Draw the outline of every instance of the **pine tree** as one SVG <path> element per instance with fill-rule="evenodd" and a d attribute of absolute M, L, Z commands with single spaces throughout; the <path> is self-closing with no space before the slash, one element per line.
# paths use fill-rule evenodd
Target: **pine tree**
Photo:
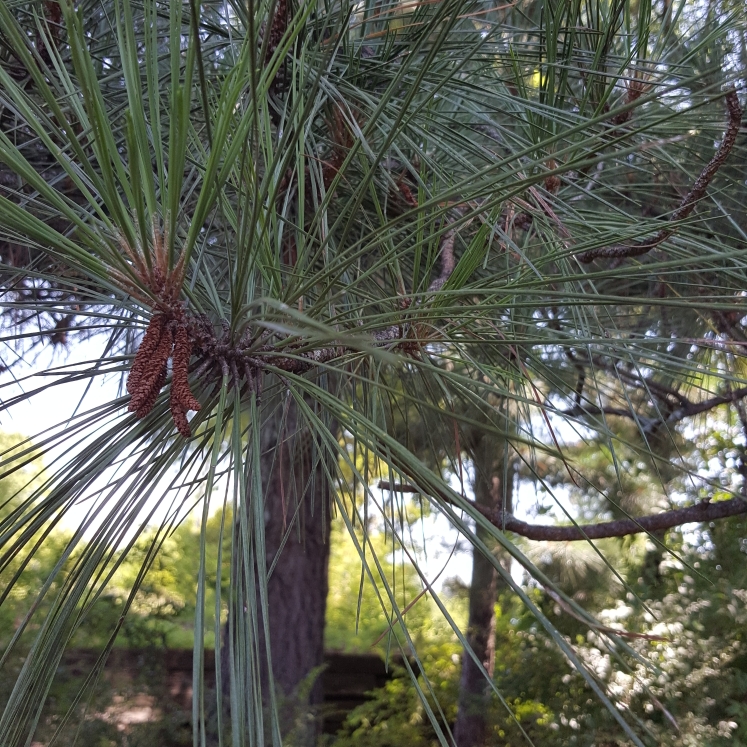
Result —
<path fill-rule="evenodd" d="M 577 611 L 579 606 L 520 553 L 510 534 L 545 533 L 451 488 L 447 471 L 458 471 L 466 433 L 478 423 L 482 437 L 508 444 L 510 458 L 533 464 L 544 454 L 563 459 L 561 424 L 598 434 L 614 453 L 618 419 L 636 425 L 636 450 L 658 464 L 675 429 L 716 407 L 738 407 L 747 390 L 741 365 L 745 223 L 735 209 L 745 197 L 736 43 L 741 18 L 706 14 L 688 39 L 677 38 L 676 14 L 652 20 L 652 4 L 529 2 L 517 8 L 477 2 L 141 3 L 73 4 L 65 0 L 37 5 L 0 2 L 0 224 L 5 335 L 23 355 L 45 343 L 62 344 L 81 332 L 103 339 L 101 358 L 40 387 L 47 390 L 79 377 L 121 376 L 126 391 L 106 407 L 82 411 L 56 431 L 36 436 L 38 449 L 66 448 L 37 490 L 0 521 L 0 568 L 31 560 L 45 535 L 72 507 L 96 496 L 86 522 L 60 556 L 78 552 L 73 570 L 55 569 L 57 595 L 42 619 L 31 608 L 10 648 L 28 639 L 31 648 L 0 722 L 5 744 L 29 739 L 63 649 L 103 588 L 155 503 L 175 502 L 154 539 L 143 572 L 186 509 L 200 503 L 205 527 L 214 490 L 232 510 L 228 628 L 213 631 L 223 647 L 212 727 L 202 673 L 207 550 L 203 538 L 197 586 L 193 723 L 196 743 L 206 743 L 209 730 L 238 744 L 280 744 L 292 726 L 283 719 L 282 699 L 313 672 L 322 648 L 292 664 L 293 605 L 313 603 L 307 640 L 322 640 L 328 516 L 337 511 L 357 540 L 364 574 L 379 592 L 405 665 L 419 667 L 396 588 L 383 573 L 365 531 L 369 512 L 378 510 L 396 549 L 408 549 L 398 516 L 403 494 L 415 491 L 458 528 L 554 639 L 635 745 L 642 739 L 499 558 L 510 557 Z M 452 425 L 429 434 L 431 458 L 424 461 L 393 425 L 409 408 Z M 692 509 L 706 521 L 747 510 L 740 495 Z M 39 456 L 28 442 L 3 454 L 1 470 L 6 475 Z M 436 707 L 428 712 L 442 745 L 451 743 L 450 725 Z M 549 527 L 577 540 L 594 532 L 570 527 Z M 390 484 L 386 503 L 372 486 L 378 476 Z M 655 529 L 637 516 L 624 531 Z M 568 461 L 570 480 L 584 479 Z"/>

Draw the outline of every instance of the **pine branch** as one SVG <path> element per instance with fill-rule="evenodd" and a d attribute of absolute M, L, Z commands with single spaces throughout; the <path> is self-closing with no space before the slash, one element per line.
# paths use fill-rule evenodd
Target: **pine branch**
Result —
<path fill-rule="evenodd" d="M 699 402 L 694 402 L 680 395 L 676 395 L 681 404 L 668 415 L 656 418 L 642 416 L 629 409 L 610 407 L 588 406 L 578 405 L 568 410 L 559 411 L 558 414 L 569 417 L 582 416 L 597 416 L 601 415 L 623 417 L 642 423 L 647 430 L 658 424 L 673 425 L 689 417 L 704 413 L 724 404 L 737 402 L 747 397 L 747 386 L 732 391 L 725 395 L 718 395 Z"/>
<path fill-rule="evenodd" d="M 686 524 L 707 522 L 747 513 L 747 502 L 740 497 L 728 500 L 715 502 L 703 501 L 693 506 L 640 517 L 573 526 L 537 525 L 522 521 L 510 513 L 481 506 L 474 502 L 465 501 L 502 531 L 509 531 L 534 541 L 575 541 L 627 536 L 644 532 L 649 533 L 665 530 Z M 412 485 L 380 481 L 377 487 L 382 490 L 406 493 L 422 493 L 420 489 Z"/>

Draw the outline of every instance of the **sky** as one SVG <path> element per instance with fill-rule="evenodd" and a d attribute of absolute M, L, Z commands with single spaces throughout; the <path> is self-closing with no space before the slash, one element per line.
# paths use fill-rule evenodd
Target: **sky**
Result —
<path fill-rule="evenodd" d="M 0 412 L 0 427 L 3 431 L 33 436 L 70 418 L 79 407 L 84 396 L 86 409 L 106 402 L 118 396 L 119 377 L 96 378 L 95 384 L 86 391 L 88 381 L 69 382 L 63 385 L 50 386 L 50 382 L 72 370 L 85 367 L 85 362 L 100 357 L 105 346 L 104 338 L 95 337 L 91 339 L 76 341 L 65 349 L 50 344 L 41 351 L 32 363 L 18 362 L 0 376 L 0 398 L 3 403 L 24 392 L 28 393 L 46 386 L 46 390 L 40 391 L 30 399 Z M 46 372 L 53 372 L 54 376 L 46 375 Z"/>

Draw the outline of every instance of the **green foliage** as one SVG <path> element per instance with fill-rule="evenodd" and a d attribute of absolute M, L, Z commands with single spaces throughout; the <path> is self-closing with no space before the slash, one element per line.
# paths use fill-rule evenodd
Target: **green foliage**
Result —
<path fill-rule="evenodd" d="M 439 743 L 437 736 L 431 725 L 424 705 L 405 670 L 398 666 L 394 671 L 394 676 L 370 701 L 354 710 L 348 717 L 344 727 L 332 743 L 336 747 L 349 747 L 353 745 L 364 747 L 394 747 L 405 742 L 420 747 L 430 747 Z M 437 699 L 429 697 L 426 701 L 431 708 L 445 707 L 446 720 L 453 722 L 456 712 L 456 700 L 458 675 L 461 647 L 452 643 L 432 644 L 424 650 L 421 661 Z"/>
<path fill-rule="evenodd" d="M 119 627 L 117 646 L 191 648 L 194 640 L 194 619 L 197 596 L 197 580 L 200 558 L 200 525 L 192 518 L 180 524 L 163 543 L 138 587 L 128 615 L 120 621 L 125 601 L 138 576 L 156 537 L 155 531 L 145 531 L 121 558 L 116 571 L 80 621 L 70 643 L 73 648 L 94 648 L 106 645 L 113 628 Z M 3 578 L 14 579 L 0 608 L 0 647 L 8 646 L 14 630 L 36 602 L 38 591 L 53 572 L 60 556 L 71 541 L 72 531 L 56 529 L 44 535 L 43 541 L 31 560 L 24 565 L 18 557 L 4 569 Z M 21 471 L 2 481 L 2 488 L 10 494 L 4 501 L 8 511 L 32 492 L 34 473 Z M 206 521 L 206 536 L 209 543 L 208 560 L 212 568 L 216 567 L 223 517 L 216 512 Z M 58 572 L 50 587 L 50 596 L 61 589 L 84 548 L 79 548 Z M 206 596 L 210 605 L 205 618 L 211 627 L 206 637 L 207 645 L 212 646 L 213 617 L 215 608 L 215 574 Z M 222 559 L 225 569 L 230 562 L 228 543 L 224 537 Z M 8 448 L 21 442 L 17 436 L 3 436 L 3 442 Z M 22 641 L 27 642 L 39 626 L 30 625 Z M 42 612 L 49 611 L 49 601 L 41 604 Z M 222 591 L 226 592 L 227 582 L 224 576 Z"/>
<path fill-rule="evenodd" d="M 123 626 L 124 643 L 135 646 L 152 645 L 174 648 L 192 648 L 194 639 L 194 622 L 200 559 L 200 526 L 195 517 L 191 517 L 176 528 L 164 543 L 139 587 L 138 594 Z M 223 552 L 221 561 L 223 565 L 222 592 L 227 593 L 227 570 L 230 563 L 230 547 L 227 539 L 221 536 L 221 523 L 225 518 L 219 513 L 214 513 L 206 522 L 207 565 L 211 570 L 207 577 L 210 586 L 206 591 L 206 646 L 213 648 L 216 574 L 218 552 L 222 540 Z M 112 580 L 113 587 L 109 594 L 119 593 L 120 601 L 124 590 L 131 588 L 138 571 L 142 566 L 150 537 L 146 534 L 128 554 L 126 560 Z M 225 610 L 226 604 L 224 600 L 221 607 Z M 132 627 L 127 626 L 131 619 Z"/>
<path fill-rule="evenodd" d="M 380 585 L 377 594 L 369 578 L 362 571 L 361 560 L 341 520 L 333 521 L 325 634 L 325 648 L 329 650 L 366 653 L 376 651 L 387 657 L 392 645 L 390 630 L 393 634 L 399 627 L 390 610 L 383 608 L 380 599 L 383 591 Z M 457 642 L 450 627 L 443 619 L 430 594 L 422 594 L 423 586 L 411 564 L 392 548 L 392 540 L 382 532 L 369 529 L 368 534 L 372 549 L 382 560 L 382 572 L 389 582 L 401 610 L 407 610 L 405 617 L 408 632 L 415 650 L 428 652 L 445 641 Z M 450 600 L 449 609 L 458 624 L 463 624 L 465 617 L 464 605 Z"/>
<path fill-rule="evenodd" d="M 521 607 L 507 597 L 507 609 L 497 607 L 496 659 L 497 683 L 512 712 L 498 702 L 492 704 L 485 715 L 488 726 L 489 741 L 519 744 L 525 739 L 521 729 L 537 744 L 567 744 L 576 732 L 567 724 L 566 711 L 578 716 L 578 694 L 564 682 L 567 666 L 550 641 L 539 633 L 528 618 L 518 619 L 512 615 L 520 613 Z M 438 745 L 438 738 L 426 715 L 424 705 L 401 668 L 394 679 L 374 694 L 370 701 L 352 712 L 334 743 L 335 747 L 385 747 L 398 745 L 400 736 L 407 735 L 408 743 L 425 746 Z M 448 721 L 453 724 L 455 719 L 462 647 L 445 642 L 427 647 L 422 657 L 425 671 Z M 589 700 L 590 692 L 581 681 L 574 683 L 585 700 Z M 436 699 L 430 699 L 430 706 L 436 708 Z M 563 726 L 557 714 L 562 714 Z"/>
<path fill-rule="evenodd" d="M 585 543 L 571 543 L 553 552 L 549 542 L 529 546 L 540 568 L 574 599 L 581 600 L 604 630 L 591 629 L 572 609 L 530 583 L 531 596 L 580 654 L 587 667 L 629 713 L 636 714 L 647 743 L 662 745 L 706 745 L 710 747 L 746 744 L 744 700 L 747 695 L 747 568 L 745 564 L 747 520 L 737 517 L 704 527 L 670 531 L 665 538 L 668 551 L 645 537 L 612 539 L 597 543 L 620 578 L 616 578 Z M 496 609 L 496 686 L 535 745 L 566 745 L 631 744 L 620 740 L 615 722 L 594 697 L 590 688 L 511 592 L 504 591 Z M 437 745 L 437 737 L 427 720 L 421 720 L 422 706 L 401 675 L 373 695 L 373 699 L 350 715 L 336 745 L 378 747 L 397 744 L 394 734 L 407 733 L 414 744 Z M 715 421 L 689 444 L 690 466 L 725 475 L 728 461 L 743 458 L 743 435 L 737 425 Z M 562 464 L 555 478 L 547 470 L 548 483 L 570 490 L 581 515 L 598 499 L 593 487 L 609 477 L 609 459 L 593 442 L 574 451 L 575 460 L 596 465 L 585 471 L 590 487 L 587 493 L 562 478 Z M 436 647 L 428 672 L 453 723 L 460 667 L 449 667 L 448 653 L 437 661 Z M 520 745 L 524 738 L 505 708 L 494 702 L 485 715 L 491 741 Z M 650 462 L 626 473 L 632 492 L 653 478 Z M 657 491 L 640 493 L 642 500 L 659 501 Z M 669 488 L 685 487 L 677 474 Z M 572 563 L 578 573 L 569 577 L 565 564 Z M 616 585 L 625 584 L 628 592 L 618 595 Z M 624 461 L 626 453 L 622 447 L 617 454 Z"/>
<path fill-rule="evenodd" d="M 747 694 L 747 641 L 744 634 L 747 617 L 747 590 L 733 585 L 743 574 L 743 563 L 730 565 L 734 572 L 716 571 L 715 553 L 710 551 L 707 561 L 696 547 L 684 557 L 698 567 L 694 576 L 679 562 L 663 563 L 657 598 L 644 600 L 650 613 L 631 603 L 593 610 L 600 624 L 668 638 L 664 641 L 619 638 L 641 658 L 637 662 L 604 635 L 588 632 L 559 607 L 547 609 L 560 629 L 576 628 L 572 635 L 586 664 L 632 713 L 642 713 L 641 724 L 652 744 L 721 747 L 745 744 L 744 698 Z M 617 727 L 605 709 L 600 708 L 587 684 L 558 653 L 556 648 L 509 594 L 505 594 L 497 609 L 495 682 L 520 724 L 536 745 L 594 745 L 607 742 L 626 745 L 616 737 Z M 394 747 L 403 734 L 411 744 L 435 746 L 439 742 L 405 673 L 401 669 L 398 675 L 349 716 L 334 747 Z M 423 655 L 429 677 L 452 724 L 456 714 L 460 647 L 445 645 L 428 647 Z M 495 702 L 485 715 L 491 739 L 513 745 L 525 739 L 505 709 Z M 735 539 L 746 530 L 744 521 L 733 520 L 723 523 L 723 529 Z M 623 670 L 616 659 L 622 655 L 631 667 Z M 714 586 L 697 573 L 711 578 L 721 576 Z"/>

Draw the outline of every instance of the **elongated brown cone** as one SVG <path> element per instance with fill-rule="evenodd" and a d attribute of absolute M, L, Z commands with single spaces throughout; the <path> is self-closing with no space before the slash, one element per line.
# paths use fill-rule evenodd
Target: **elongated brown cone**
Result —
<path fill-rule="evenodd" d="M 157 314 L 152 317 L 139 347 L 130 372 L 128 376 L 126 387 L 128 393 L 133 394 L 138 388 L 138 386 L 148 362 L 155 352 L 159 345 L 163 331 L 164 323 L 164 318 L 162 314 Z"/>
<path fill-rule="evenodd" d="M 276 2 L 275 13 L 270 26 L 268 47 L 267 50 L 267 59 L 268 61 L 279 45 L 288 26 L 288 10 L 286 0 L 279 0 Z"/>
<path fill-rule="evenodd" d="M 164 362 L 161 371 L 152 386 L 148 396 L 136 411 L 135 413 L 138 418 L 144 418 L 153 408 L 157 398 L 165 382 L 167 374 L 167 366 Z"/>
<path fill-rule="evenodd" d="M 188 367 L 191 354 L 191 341 L 186 327 L 180 324 L 175 331 L 174 344 L 171 391 L 172 400 L 179 404 L 185 410 L 199 411 L 202 407 L 191 391 L 188 381 Z"/>
<path fill-rule="evenodd" d="M 136 380 L 136 385 L 133 390 L 131 399 L 128 409 L 133 412 L 137 412 L 149 397 L 152 389 L 160 376 L 163 368 L 166 364 L 171 354 L 173 345 L 173 334 L 168 327 L 164 327 L 158 346 L 152 355 L 144 361 L 141 377 Z"/>
<path fill-rule="evenodd" d="M 170 402 L 173 421 L 179 433 L 186 438 L 191 437 L 191 431 L 189 423 L 186 417 L 186 409 L 179 403 L 174 398 L 172 389 L 172 394 Z"/>

